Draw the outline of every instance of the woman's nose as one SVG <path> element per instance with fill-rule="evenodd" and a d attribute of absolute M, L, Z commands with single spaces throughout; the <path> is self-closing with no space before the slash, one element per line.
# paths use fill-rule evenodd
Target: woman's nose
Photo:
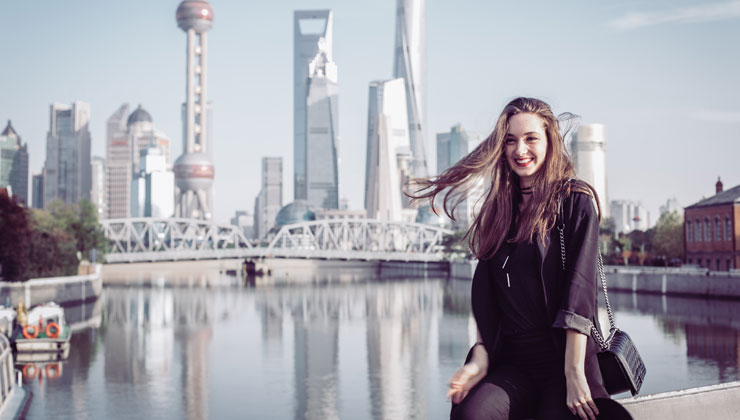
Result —
<path fill-rule="evenodd" d="M 517 142 L 516 150 L 517 154 L 522 155 L 526 154 L 528 150 L 527 151 L 527 146 L 525 141 L 523 141 L 521 140 Z"/>

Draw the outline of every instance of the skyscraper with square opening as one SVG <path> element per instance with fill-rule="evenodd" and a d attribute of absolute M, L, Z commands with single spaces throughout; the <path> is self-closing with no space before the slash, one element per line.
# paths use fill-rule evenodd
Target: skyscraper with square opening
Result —
<path fill-rule="evenodd" d="M 294 198 L 306 200 L 313 208 L 338 209 L 338 139 L 338 98 L 337 67 L 333 60 L 333 14 L 331 10 L 306 10 L 294 12 Z"/>

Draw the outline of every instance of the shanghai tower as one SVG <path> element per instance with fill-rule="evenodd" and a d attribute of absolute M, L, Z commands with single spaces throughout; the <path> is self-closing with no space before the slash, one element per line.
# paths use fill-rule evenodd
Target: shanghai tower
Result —
<path fill-rule="evenodd" d="M 209 3 L 203 0 L 185 0 L 180 3 L 176 13 L 177 24 L 187 35 L 186 100 L 183 106 L 183 153 L 174 164 L 176 190 L 175 195 L 175 217 L 210 220 L 213 214 L 212 203 L 212 187 L 214 175 L 214 167 L 208 155 L 208 147 L 211 140 L 208 120 L 209 114 L 207 94 L 207 63 L 208 41 L 207 32 L 213 24 L 213 11 Z"/>
<path fill-rule="evenodd" d="M 393 78 L 405 78 L 405 84 L 411 153 L 410 172 L 413 177 L 428 177 L 425 149 L 426 123 L 426 29 L 425 6 L 426 0 L 397 0 L 395 44 Z"/>

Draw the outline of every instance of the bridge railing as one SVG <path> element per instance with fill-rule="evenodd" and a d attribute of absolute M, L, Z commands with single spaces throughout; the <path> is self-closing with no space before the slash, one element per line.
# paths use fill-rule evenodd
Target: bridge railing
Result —
<path fill-rule="evenodd" d="M 123 262 L 164 261 L 261 257 L 381 260 L 408 260 L 429 261 L 443 259 L 442 240 L 451 231 L 429 225 L 362 219 L 343 219 L 312 221 L 283 226 L 273 238 L 267 247 L 255 247 L 244 235 L 238 227 L 230 225 L 220 225 L 200 220 L 181 219 L 133 218 L 129 219 L 109 219 L 101 222 L 111 247 L 106 260 L 111 263 Z"/>

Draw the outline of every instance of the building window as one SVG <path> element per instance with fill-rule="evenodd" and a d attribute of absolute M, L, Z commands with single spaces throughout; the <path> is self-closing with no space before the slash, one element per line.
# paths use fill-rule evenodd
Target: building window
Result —
<path fill-rule="evenodd" d="M 686 238 L 687 242 L 692 242 L 693 240 L 693 232 L 692 227 L 693 229 L 692 222 L 690 221 L 688 221 L 686 227 Z"/>
<path fill-rule="evenodd" d="M 688 258 L 688 264 L 692 264 L 692 259 L 690 258 Z"/>
<path fill-rule="evenodd" d="M 716 242 L 717 241 L 721 241 L 722 239 L 722 226 L 721 221 L 719 217 L 716 217 L 715 220 L 715 233 L 714 233 Z"/>
<path fill-rule="evenodd" d="M 716 269 L 717 271 L 721 271 L 721 261 L 718 257 L 718 259 L 716 259 Z"/>
<path fill-rule="evenodd" d="M 705 219 L 704 234 L 704 238 L 706 242 L 710 242 L 712 240 L 711 235 L 711 223 L 708 217 Z"/>
<path fill-rule="evenodd" d="M 730 217 L 726 217 L 725 222 L 725 240 L 727 241 L 731 241 L 732 239 L 732 225 Z"/>
<path fill-rule="evenodd" d="M 698 219 L 696 219 L 695 224 L 695 238 L 697 242 L 701 242 L 702 240 L 701 221 Z"/>

